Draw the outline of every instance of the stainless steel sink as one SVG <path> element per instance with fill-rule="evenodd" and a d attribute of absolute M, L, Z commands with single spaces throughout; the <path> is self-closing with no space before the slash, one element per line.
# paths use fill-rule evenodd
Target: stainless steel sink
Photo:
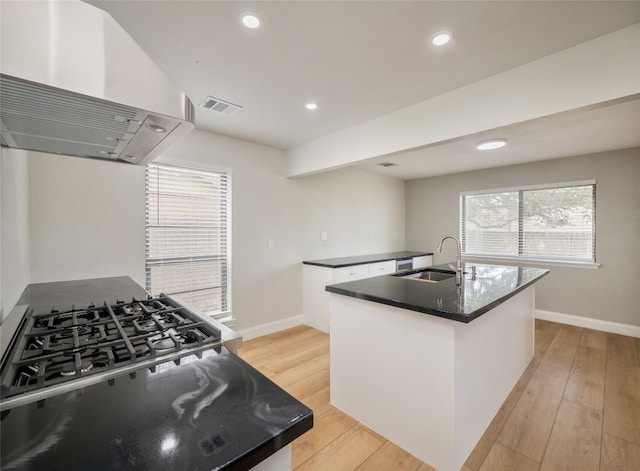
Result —
<path fill-rule="evenodd" d="M 455 272 L 450 272 L 430 270 L 425 270 L 420 272 L 408 274 L 400 277 L 404 278 L 419 281 L 435 283 L 451 278 L 455 278 Z"/>

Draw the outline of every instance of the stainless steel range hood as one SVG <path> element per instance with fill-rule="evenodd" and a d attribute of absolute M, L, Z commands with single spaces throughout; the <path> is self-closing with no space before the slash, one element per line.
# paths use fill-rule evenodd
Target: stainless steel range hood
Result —
<path fill-rule="evenodd" d="M 193 129 L 194 108 L 187 96 L 176 88 L 153 61 L 110 15 L 97 8 L 79 1 L 54 1 L 0 2 L 1 39 L 0 46 L 0 128 L 2 146 L 45 152 L 141 164 L 148 163 L 178 139 Z"/>

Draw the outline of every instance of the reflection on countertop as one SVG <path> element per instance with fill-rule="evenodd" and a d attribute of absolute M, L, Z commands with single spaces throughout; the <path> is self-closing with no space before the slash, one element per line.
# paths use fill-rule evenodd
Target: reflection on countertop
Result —
<path fill-rule="evenodd" d="M 311 428 L 313 412 L 235 355 L 223 348 L 218 352 L 212 350 L 204 352 L 201 359 L 194 355 L 182 358 L 180 367 L 171 362 L 159 366 L 155 372 L 141 370 L 133 377 L 126 376 L 118 378 L 111 384 L 104 382 L 46 399 L 44 406 L 32 403 L 3 412 L 1 445 L 3 470 L 20 469 L 156 469 L 224 470 L 248 469 Z"/>

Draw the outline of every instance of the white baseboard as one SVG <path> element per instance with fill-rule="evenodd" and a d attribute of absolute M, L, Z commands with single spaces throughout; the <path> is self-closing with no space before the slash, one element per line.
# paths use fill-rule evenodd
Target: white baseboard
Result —
<path fill-rule="evenodd" d="M 590 318 L 536 309 L 534 312 L 535 317 L 539 319 L 566 324 L 586 328 L 623 335 L 640 338 L 640 326 L 637 326 Z"/>
<path fill-rule="evenodd" d="M 303 324 L 303 314 L 290 317 L 244 329 L 236 331 L 242 336 L 244 341 L 270 334 L 293 327 Z"/>
<path fill-rule="evenodd" d="M 590 318 L 536 309 L 534 312 L 535 317 L 539 319 L 602 331 L 640 338 L 640 326 L 635 326 Z M 303 315 L 298 315 L 279 320 L 237 331 L 242 336 L 244 340 L 248 340 L 277 332 L 300 325 L 304 323 Z"/>

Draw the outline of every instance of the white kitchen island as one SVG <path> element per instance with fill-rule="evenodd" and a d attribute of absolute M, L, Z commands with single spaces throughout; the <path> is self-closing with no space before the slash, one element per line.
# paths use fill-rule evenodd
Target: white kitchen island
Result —
<path fill-rule="evenodd" d="M 465 279 L 459 288 L 453 279 L 437 283 L 425 283 L 391 276 L 336 285 L 327 288 L 330 293 L 331 403 L 394 443 L 440 471 L 458 471 L 461 467 L 532 358 L 534 350 L 534 282 L 546 273 L 545 269 L 523 275 L 520 268 L 491 266 L 486 270 L 479 269 L 477 279 Z M 451 320 L 466 312 L 471 321 Z M 432 304 L 439 313 L 424 313 Z M 455 304 L 459 312 L 450 312 Z"/>

